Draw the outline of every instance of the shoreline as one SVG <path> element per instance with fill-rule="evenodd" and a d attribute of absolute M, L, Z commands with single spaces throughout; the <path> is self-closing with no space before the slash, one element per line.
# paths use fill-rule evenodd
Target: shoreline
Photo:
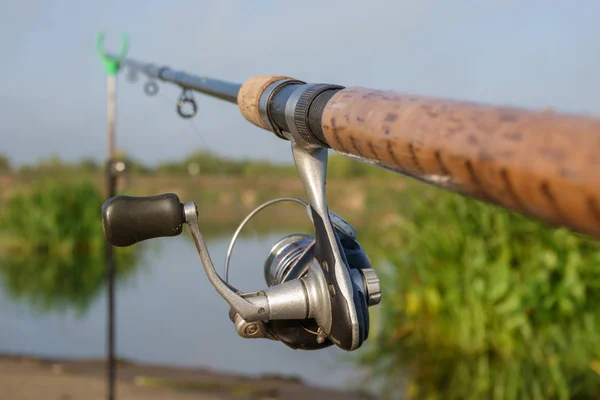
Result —
<path fill-rule="evenodd" d="M 348 400 L 373 399 L 367 395 L 308 385 L 299 378 L 294 376 L 263 375 L 253 376 L 224 372 L 203 368 L 144 363 L 131 360 L 118 359 L 117 364 L 117 385 L 119 391 L 170 392 L 170 396 L 164 398 L 177 400 L 193 395 L 200 400 L 205 398 L 226 399 L 304 399 L 308 397 L 315 399 Z M 22 377 L 27 383 L 27 387 L 19 386 L 20 390 L 26 391 L 36 387 L 36 381 L 45 380 L 65 381 L 61 391 L 76 391 L 78 385 L 90 385 L 90 380 L 101 388 L 105 387 L 106 364 L 103 358 L 76 358 L 46 357 L 29 354 L 0 353 L 0 387 L 6 387 L 3 381 L 15 374 Z M 36 400 L 36 397 L 24 396 L 24 393 L 13 393 L 13 397 L 24 397 Z M 71 395 L 72 400 L 78 398 Z"/>

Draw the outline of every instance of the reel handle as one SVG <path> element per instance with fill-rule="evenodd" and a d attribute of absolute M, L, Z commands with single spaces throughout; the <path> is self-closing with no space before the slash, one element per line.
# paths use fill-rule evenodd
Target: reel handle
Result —
<path fill-rule="evenodd" d="M 106 201 L 102 207 L 102 220 L 104 235 L 107 241 L 114 246 L 127 247 L 144 240 L 161 237 L 178 236 L 182 231 L 182 226 L 185 222 L 183 207 L 177 195 L 172 193 L 167 193 L 159 195 L 146 197 L 135 197 L 123 195 L 114 196 Z"/>

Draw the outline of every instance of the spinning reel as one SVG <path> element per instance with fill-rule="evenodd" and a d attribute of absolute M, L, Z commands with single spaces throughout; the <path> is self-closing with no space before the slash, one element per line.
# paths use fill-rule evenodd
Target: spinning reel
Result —
<path fill-rule="evenodd" d="M 245 219 L 233 238 L 232 245 L 243 224 L 264 207 L 277 201 L 294 200 L 305 205 L 314 227 L 315 235 L 295 234 L 283 238 L 273 246 L 265 262 L 264 271 L 267 288 L 257 292 L 243 293 L 231 285 L 216 272 L 200 229 L 197 207 L 193 202 L 182 204 L 176 194 L 169 194 L 147 197 L 116 196 L 106 201 L 102 207 L 104 235 L 110 244 L 117 246 L 129 246 L 147 239 L 180 235 L 184 222 L 188 225 L 207 277 L 216 290 L 231 307 L 229 315 L 239 335 L 245 338 L 264 338 L 280 341 L 293 349 L 314 350 L 334 345 L 349 351 L 359 348 L 369 335 L 369 307 L 380 303 L 381 293 L 379 280 L 364 251 L 356 239 L 356 230 L 339 216 L 327 209 L 325 191 L 328 149 L 313 148 L 305 143 L 292 140 L 292 150 L 297 168 L 308 198 L 308 203 L 295 199 L 277 199 L 258 208 Z"/>

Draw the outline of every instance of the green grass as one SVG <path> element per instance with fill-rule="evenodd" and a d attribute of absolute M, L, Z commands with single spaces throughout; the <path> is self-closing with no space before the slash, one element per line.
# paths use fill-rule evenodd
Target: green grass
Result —
<path fill-rule="evenodd" d="M 544 399 L 597 398 L 600 393 L 600 247 L 595 240 L 561 229 L 551 229 L 543 224 L 489 205 L 421 185 L 417 185 L 397 195 L 397 214 L 374 222 L 365 245 L 383 277 L 384 292 L 379 321 L 382 325 L 373 334 L 364 362 L 384 378 L 388 396 L 398 392 L 398 378 L 409 377 L 408 397 L 428 399 Z"/>
<path fill-rule="evenodd" d="M 103 247 L 104 243 L 100 222 L 100 210 L 103 200 L 100 194 L 94 186 L 87 182 L 70 183 L 66 181 L 60 182 L 49 180 L 40 182 L 29 187 L 23 187 L 16 189 L 5 204 L 0 220 L 5 246 L 10 246 L 13 252 L 20 251 L 27 253 L 35 252 L 48 254 L 59 257 L 69 254 L 85 252 L 97 252 Z"/>
<path fill-rule="evenodd" d="M 7 198 L 0 214 L 0 276 L 9 294 L 16 298 L 26 299 L 37 308 L 44 309 L 73 307 L 82 313 L 98 294 L 105 281 L 104 242 L 101 221 L 101 206 L 104 198 L 90 181 L 66 181 L 44 180 L 29 185 L 16 188 Z M 131 272 L 135 263 L 136 248 L 118 248 L 115 253 L 117 264 L 117 277 Z"/>

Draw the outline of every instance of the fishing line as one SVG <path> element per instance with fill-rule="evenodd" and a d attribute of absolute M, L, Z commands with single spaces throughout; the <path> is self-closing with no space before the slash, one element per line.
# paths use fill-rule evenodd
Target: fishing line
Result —
<path fill-rule="evenodd" d="M 243 205 L 240 199 L 236 194 L 234 189 L 231 185 L 225 173 L 221 164 L 215 155 L 211 147 L 208 143 L 203 133 L 195 123 L 193 119 L 190 121 L 190 125 L 191 131 L 193 131 L 206 149 L 208 151 L 210 160 L 214 165 L 222 181 L 225 185 L 230 194 L 233 198 L 239 211 L 244 215 L 247 213 L 247 209 Z M 168 102 L 172 105 L 172 101 L 169 100 L 165 94 L 158 93 L 158 97 L 163 101 Z"/>
<path fill-rule="evenodd" d="M 190 129 L 201 142 L 204 147 L 208 152 L 209 156 L 217 171 L 221 180 L 225 185 L 227 190 L 232 197 L 241 215 L 245 215 L 249 212 L 244 206 L 236 193 L 227 176 L 220 162 L 216 157 L 214 152 L 205 137 L 201 129 L 196 125 L 194 120 L 190 119 L 189 123 Z M 266 243 L 263 238 L 259 235 L 252 222 L 248 222 L 246 224 L 251 231 L 254 238 L 264 244 Z M 173 103 L 167 96 L 159 92 L 158 91 L 157 96 L 162 101 L 169 104 L 169 105 Z M 228 262 L 227 260 L 226 273 L 227 271 Z"/>
<path fill-rule="evenodd" d="M 218 160 L 214 155 L 214 153 L 211 148 L 208 144 L 204 136 L 201 131 L 198 127 L 193 120 L 189 122 L 192 129 L 197 135 L 203 143 L 207 150 L 209 151 L 210 157 L 218 171 L 219 174 L 233 198 L 239 210 L 243 214 L 247 213 L 248 211 L 243 205 L 238 197 L 235 192 L 230 182 L 227 178 L 227 174 L 223 170 L 222 166 Z M 258 232 L 256 230 L 250 223 L 249 225 L 250 229 L 252 230 L 255 237 L 259 238 Z"/>
<path fill-rule="evenodd" d="M 276 203 L 287 201 L 298 203 L 302 205 L 306 208 L 309 205 L 301 199 L 290 197 L 280 197 L 275 199 L 268 201 L 255 208 L 251 213 L 246 216 L 244 220 L 240 223 L 231 240 L 227 252 L 225 262 L 225 282 L 228 283 L 229 281 L 229 268 L 231 256 L 236 242 L 242 230 L 250 221 L 254 216 L 264 209 Z"/>

